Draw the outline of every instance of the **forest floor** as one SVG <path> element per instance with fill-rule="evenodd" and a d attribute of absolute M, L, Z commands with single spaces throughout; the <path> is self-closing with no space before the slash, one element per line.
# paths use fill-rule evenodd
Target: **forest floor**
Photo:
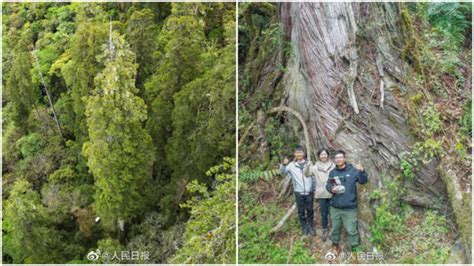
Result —
<path fill-rule="evenodd" d="M 414 208 L 403 222 L 400 230 L 386 233 L 384 247 L 377 251 L 373 246 L 361 246 L 361 252 L 351 253 L 350 248 L 346 243 L 346 237 L 343 229 L 341 244 L 341 253 L 335 258 L 330 254 L 332 246 L 331 240 L 323 242 L 322 237 L 321 218 L 319 214 L 319 205 L 315 200 L 314 207 L 314 223 L 316 231 L 316 236 L 303 236 L 300 227 L 296 212 L 296 210 L 276 233 L 270 233 L 272 227 L 276 225 L 286 211 L 295 202 L 292 194 L 286 197 L 278 198 L 279 192 L 275 180 L 266 181 L 260 180 L 240 192 L 241 201 L 239 213 L 239 217 L 244 217 L 239 226 L 239 263 L 338 263 L 342 264 L 351 263 L 371 264 L 402 263 L 422 263 L 447 261 L 450 257 L 452 248 L 456 239 L 456 232 L 446 225 L 452 221 L 443 220 L 440 215 L 433 212 Z M 249 230 L 254 232 L 255 239 L 249 239 Z"/>

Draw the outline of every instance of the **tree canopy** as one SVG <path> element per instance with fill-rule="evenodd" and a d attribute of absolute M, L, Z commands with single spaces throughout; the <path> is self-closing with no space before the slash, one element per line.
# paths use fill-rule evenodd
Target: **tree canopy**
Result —
<path fill-rule="evenodd" d="M 191 242 L 194 223 L 208 218 L 193 215 L 192 208 L 183 205 L 197 193 L 188 185 L 198 181 L 210 194 L 210 199 L 194 200 L 194 208 L 211 212 L 208 200 L 218 200 L 222 181 L 217 173 L 210 174 L 206 172 L 235 154 L 235 3 L 3 3 L 3 143 L 3 261 L 7 263 L 90 263 L 99 250 L 97 262 L 110 262 L 105 254 L 121 251 L 149 252 L 149 256 L 136 259 L 112 260 L 123 263 L 166 263 Z M 224 254 L 206 260 L 217 263 L 234 261 L 235 247 L 218 250 Z M 235 217 L 226 213 L 214 218 L 235 225 Z M 219 204 L 235 210 L 235 197 Z M 234 238 L 236 229 L 232 227 L 225 233 Z M 219 223 L 208 225 L 217 228 Z"/>

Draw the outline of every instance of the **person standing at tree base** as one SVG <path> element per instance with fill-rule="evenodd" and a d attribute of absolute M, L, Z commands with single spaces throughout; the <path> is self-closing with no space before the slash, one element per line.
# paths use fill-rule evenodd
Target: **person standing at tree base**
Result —
<path fill-rule="evenodd" d="M 315 182 L 314 178 L 305 176 L 304 169 L 307 163 L 304 150 L 301 146 L 297 146 L 294 152 L 294 161 L 290 162 L 286 156 L 280 167 L 280 171 L 283 176 L 290 175 L 292 182 L 298 211 L 298 215 L 302 230 L 303 235 L 316 235 L 313 223 L 313 202 L 314 198 Z"/>
<path fill-rule="evenodd" d="M 355 166 L 346 162 L 345 152 L 341 150 L 335 151 L 334 159 L 336 166 L 330 173 L 326 187 L 327 191 L 333 194 L 330 203 L 330 217 L 333 228 L 331 232 L 330 239 L 333 244 L 333 250 L 336 255 L 340 253 L 340 246 L 339 246 L 342 227 L 347 231 L 352 251 L 357 251 L 359 244 L 358 224 L 357 213 L 357 198 L 356 183 L 365 184 L 368 180 L 367 174 L 361 165 Z"/>
<path fill-rule="evenodd" d="M 317 199 L 319 203 L 321 219 L 322 233 L 322 241 L 324 242 L 327 240 L 329 224 L 328 222 L 329 218 L 329 212 L 330 202 L 332 194 L 326 190 L 326 186 L 330 171 L 334 169 L 335 165 L 329 157 L 329 150 L 326 148 L 321 148 L 317 153 L 318 160 L 314 164 L 309 161 L 305 170 L 305 174 L 308 176 L 314 176 L 316 184 L 315 193 L 315 199 Z"/>

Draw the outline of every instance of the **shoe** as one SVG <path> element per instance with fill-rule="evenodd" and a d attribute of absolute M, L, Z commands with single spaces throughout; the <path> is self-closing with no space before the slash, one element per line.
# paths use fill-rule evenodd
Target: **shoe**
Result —
<path fill-rule="evenodd" d="M 323 229 L 322 236 L 322 241 L 325 242 L 327 240 L 328 230 L 329 229 Z"/>
<path fill-rule="evenodd" d="M 302 234 L 303 236 L 307 236 L 309 233 L 308 227 L 305 225 L 303 226 L 302 227 Z"/>

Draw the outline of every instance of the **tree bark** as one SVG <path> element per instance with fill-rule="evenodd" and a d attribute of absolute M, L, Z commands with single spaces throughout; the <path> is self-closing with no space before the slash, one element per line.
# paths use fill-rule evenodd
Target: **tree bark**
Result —
<path fill-rule="evenodd" d="M 304 123 L 308 128 L 308 145 L 315 148 L 326 147 L 345 150 L 349 162 L 362 164 L 369 174 L 369 184 L 359 187 L 359 224 L 362 240 L 367 242 L 369 234 L 369 226 L 373 220 L 370 203 L 370 192 L 388 181 L 383 176 L 391 178 L 401 174 L 399 154 L 410 149 L 414 141 L 405 119 L 407 115 L 398 100 L 396 93 L 413 94 L 405 79 L 406 75 L 412 69 L 399 57 L 403 41 L 400 31 L 400 9 L 395 3 L 282 3 L 279 7 L 280 20 L 293 48 L 294 54 L 289 60 L 282 81 L 287 98 L 285 104 L 301 115 Z M 406 187 L 412 196 L 407 199 L 411 204 L 426 207 L 433 207 L 432 202 L 447 202 L 446 189 L 438 175 L 435 164 L 430 164 L 417 173 L 417 184 Z"/>

